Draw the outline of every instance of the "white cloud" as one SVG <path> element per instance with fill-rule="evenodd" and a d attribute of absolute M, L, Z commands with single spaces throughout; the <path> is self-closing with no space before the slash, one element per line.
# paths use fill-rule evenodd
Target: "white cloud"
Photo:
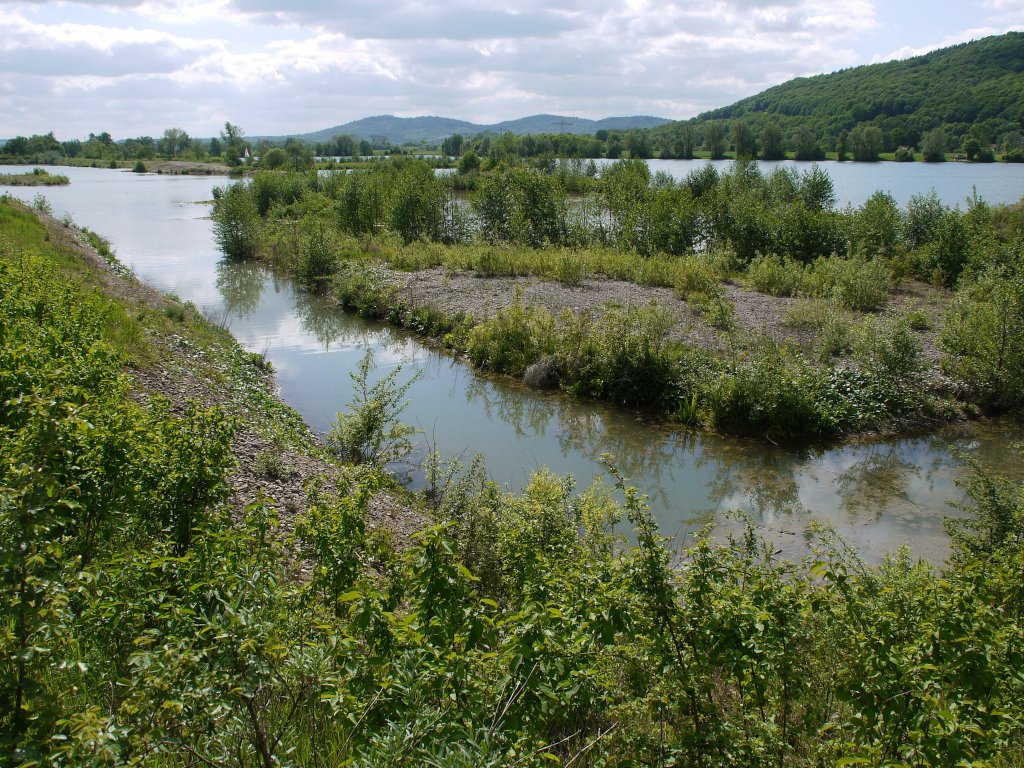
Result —
<path fill-rule="evenodd" d="M 107 129 L 119 136 L 160 133 L 167 125 L 179 125 L 194 135 L 214 135 L 226 119 L 241 125 L 252 135 L 312 131 L 373 114 L 438 114 L 486 123 L 544 111 L 596 117 L 647 113 L 679 118 L 729 103 L 795 76 L 815 74 L 891 56 L 894 39 L 882 36 L 895 5 L 883 9 L 882 0 L 850 0 L 841 7 L 823 0 L 708 0 L 704 3 L 594 0 L 400 0 L 390 3 L 368 0 L 123 0 L 34 1 L 0 0 L 0 78 L 5 95 L 0 124 L 8 134 L 55 130 L 60 137 Z M 975 15 L 974 29 L 945 28 L 942 35 L 952 41 L 1006 28 L 1005 17 L 1024 15 L 1024 0 L 987 0 Z M 917 52 L 917 39 L 900 46 L 900 56 Z"/>

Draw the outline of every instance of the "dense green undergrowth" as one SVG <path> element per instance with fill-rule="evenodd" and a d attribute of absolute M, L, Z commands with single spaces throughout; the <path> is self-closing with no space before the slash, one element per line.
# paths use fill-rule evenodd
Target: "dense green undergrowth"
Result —
<path fill-rule="evenodd" d="M 974 515 L 954 529 L 954 558 L 942 572 L 898 554 L 878 567 L 867 566 L 826 533 L 804 563 L 781 562 L 752 535 L 720 544 L 700 536 L 674 562 L 639 494 L 617 479 L 577 494 L 571 481 L 540 471 L 521 494 L 502 493 L 474 464 L 460 472 L 442 461 L 434 464 L 428 506 L 436 522 L 401 553 L 366 528 L 366 505 L 380 484 L 379 474 L 354 471 L 336 495 L 311 487 L 309 509 L 284 530 L 267 503 L 257 501 L 234 519 L 225 505 L 233 421 L 222 409 L 171 411 L 162 399 L 138 404 L 122 371 L 126 348 L 110 325 L 135 316 L 72 274 L 74 260 L 22 211 L 0 205 L 0 445 L 0 761 L 9 766 L 543 766 L 1023 765 L 1024 719 L 1024 499 L 1021 488 L 978 472 L 971 489 Z M 621 517 L 633 524 L 637 546 L 630 549 L 612 530 Z M 311 568 L 299 579 L 299 557 Z"/>
<path fill-rule="evenodd" d="M 258 173 L 248 182 L 218 190 L 214 206 L 215 236 L 231 258 L 261 258 L 287 270 L 312 289 L 333 291 L 347 307 L 433 335 L 483 368 L 516 376 L 541 360 L 553 370 L 562 387 L 578 394 L 656 410 L 701 427 L 778 439 L 800 439 L 921 428 L 979 409 L 1002 410 L 1022 403 L 1024 360 L 1024 290 L 1021 286 L 1024 216 L 1019 207 L 992 207 L 974 200 L 966 212 L 941 205 L 934 194 L 915 198 L 901 211 L 890 196 L 878 192 L 858 208 L 836 209 L 831 180 L 820 170 L 777 169 L 766 175 L 748 162 L 722 174 L 709 165 L 679 181 L 651 172 L 642 161 L 623 161 L 603 169 L 596 192 L 571 197 L 563 168 L 496 165 L 478 178 L 468 204 L 457 200 L 447 179 L 424 164 L 403 160 L 343 174 Z M 376 267 L 407 271 L 433 268 L 488 277 L 534 276 L 570 284 L 598 276 L 675 290 L 718 334 L 714 348 L 699 349 L 670 341 L 672 325 L 655 306 L 604 307 L 576 316 L 551 317 L 543 308 L 516 304 L 483 321 L 407 304 Z M 800 298 L 785 320 L 797 342 L 763 338 L 757 329 L 739 328 L 725 280 L 774 296 Z M 939 323 L 918 309 L 891 310 L 894 291 L 906 277 L 942 285 L 948 306 Z M 936 330 L 943 359 L 926 356 L 921 334 Z"/>

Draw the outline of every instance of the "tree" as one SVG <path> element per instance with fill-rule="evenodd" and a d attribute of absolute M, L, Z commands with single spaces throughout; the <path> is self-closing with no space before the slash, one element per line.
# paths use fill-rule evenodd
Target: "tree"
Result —
<path fill-rule="evenodd" d="M 398 421 L 398 417 L 407 404 L 405 400 L 408 390 L 420 376 L 419 372 L 403 383 L 398 382 L 401 366 L 395 367 L 372 385 L 370 379 L 374 369 L 374 353 L 370 347 L 355 371 L 349 372 L 353 383 L 353 399 L 348 405 L 348 411 L 338 413 L 327 438 L 328 445 L 342 461 L 380 467 L 404 459 L 414 449 L 410 438 L 418 431 Z"/>
<path fill-rule="evenodd" d="M 636 130 L 628 132 L 626 144 L 630 158 L 635 158 L 646 159 L 652 157 L 651 147 L 648 132 L 644 130 Z"/>
<path fill-rule="evenodd" d="M 981 143 L 976 137 L 969 135 L 964 138 L 962 146 L 962 150 L 968 161 L 973 162 L 978 156 L 982 148 Z"/>
<path fill-rule="evenodd" d="M 359 145 L 359 151 L 361 155 L 365 157 L 369 157 L 373 155 L 373 150 L 371 145 L 369 141 L 363 138 Z"/>
<path fill-rule="evenodd" d="M 352 136 L 345 134 L 333 136 L 333 146 L 329 154 L 341 157 L 350 157 L 356 155 L 356 141 Z"/>
<path fill-rule="evenodd" d="M 883 148 L 884 138 L 881 130 L 877 125 L 861 123 L 854 127 L 849 136 L 850 149 L 855 161 L 864 162 L 876 162 Z"/>
<path fill-rule="evenodd" d="M 844 130 L 838 134 L 836 145 L 837 160 L 841 162 L 845 161 L 847 158 L 848 144 L 848 133 Z"/>
<path fill-rule="evenodd" d="M 288 156 L 284 149 L 280 147 L 274 147 L 262 154 L 260 161 L 260 166 L 269 169 L 281 169 L 288 161 Z"/>
<path fill-rule="evenodd" d="M 304 142 L 293 137 L 289 137 L 285 142 L 284 149 L 288 156 L 290 166 L 296 170 L 305 170 L 313 166 L 313 153 L 311 147 Z"/>
<path fill-rule="evenodd" d="M 818 143 L 817 138 L 813 130 L 808 126 L 801 126 L 797 128 L 794 136 L 795 150 L 795 159 L 799 161 L 810 161 L 823 159 L 824 155 Z"/>
<path fill-rule="evenodd" d="M 757 155 L 757 147 L 752 128 L 746 121 L 738 120 L 733 124 L 732 133 L 733 141 L 737 158 L 747 158 L 756 159 Z"/>
<path fill-rule="evenodd" d="M 762 159 L 767 160 L 780 160 L 785 158 L 785 152 L 782 132 L 777 122 L 771 120 L 764 125 L 760 134 L 760 141 L 762 149 L 761 154 Z"/>
<path fill-rule="evenodd" d="M 464 142 L 464 137 L 459 134 L 455 134 L 444 139 L 442 143 L 442 153 L 451 157 L 459 157 L 462 153 L 462 149 Z"/>
<path fill-rule="evenodd" d="M 694 155 L 695 139 L 694 126 L 690 123 L 685 123 L 679 127 L 676 139 L 674 150 L 674 154 L 681 159 L 692 159 Z"/>
<path fill-rule="evenodd" d="M 480 159 L 474 150 L 470 149 L 464 153 L 460 159 L 458 166 L 458 173 L 461 175 L 466 175 L 479 169 L 480 165 Z"/>
<path fill-rule="evenodd" d="M 224 127 L 221 133 L 221 140 L 223 144 L 223 151 L 231 165 L 236 165 L 240 163 L 245 151 L 245 142 L 244 133 L 241 128 L 229 122 L 225 122 Z"/>
<path fill-rule="evenodd" d="M 709 152 L 712 159 L 720 159 L 724 158 L 725 143 L 725 133 L 723 125 L 720 121 L 711 121 L 706 124 L 704 132 L 704 143 L 706 148 Z"/>
<path fill-rule="evenodd" d="M 947 145 L 947 141 L 945 131 L 940 127 L 926 133 L 923 139 L 921 146 L 924 162 L 941 162 L 945 160 L 945 154 Z"/>
<path fill-rule="evenodd" d="M 161 153 L 173 158 L 177 155 L 179 151 L 189 146 L 190 138 L 186 132 L 179 128 L 169 128 L 164 131 L 163 137 L 160 141 L 159 146 Z"/>
<path fill-rule="evenodd" d="M 214 190 L 213 219 L 213 229 L 215 242 L 229 259 L 244 260 L 252 258 L 256 255 L 260 226 L 259 212 L 252 195 L 248 189 L 241 184 L 234 184 L 227 188 Z"/>

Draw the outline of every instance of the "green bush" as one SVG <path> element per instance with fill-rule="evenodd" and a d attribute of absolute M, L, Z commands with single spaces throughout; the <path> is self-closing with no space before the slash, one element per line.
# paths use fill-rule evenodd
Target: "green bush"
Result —
<path fill-rule="evenodd" d="M 749 265 L 745 277 L 745 282 L 748 288 L 763 293 L 775 296 L 796 296 L 801 292 L 804 282 L 804 269 L 802 264 L 789 258 L 769 255 L 755 257 Z"/>
<path fill-rule="evenodd" d="M 678 351 L 666 338 L 674 322 L 668 312 L 652 303 L 648 305 L 606 309 L 598 321 L 565 312 L 559 319 L 557 343 L 553 351 L 560 363 L 563 385 L 575 393 L 631 405 L 663 408 L 676 398 L 675 383 L 678 373 Z"/>
<path fill-rule="evenodd" d="M 413 446 L 409 438 L 418 430 L 398 422 L 398 417 L 405 406 L 404 398 L 419 374 L 400 384 L 396 383 L 402 368 L 398 366 L 374 383 L 369 382 L 374 368 L 374 354 L 371 348 L 366 353 L 355 371 L 350 372 L 354 393 L 347 411 L 339 412 L 327 436 L 328 447 L 343 461 L 380 467 L 403 460 L 412 450 Z"/>
<path fill-rule="evenodd" d="M 989 407 L 1000 409 L 1014 406 L 1022 402 L 1024 390 L 1024 269 L 1017 265 L 1005 270 L 989 270 L 958 289 L 956 302 L 947 315 L 940 337 L 940 342 L 946 354 L 942 363 L 945 370 L 959 381 L 971 398 Z"/>
<path fill-rule="evenodd" d="M 315 219 L 307 219 L 304 223 L 303 228 L 300 254 L 293 268 L 293 273 L 300 282 L 313 289 L 322 289 L 336 274 L 339 264 L 339 245 L 333 232 L 325 226 L 322 221 Z"/>
<path fill-rule="evenodd" d="M 774 440 L 833 434 L 836 425 L 820 407 L 818 395 L 822 387 L 822 374 L 792 351 L 764 341 L 748 359 L 720 374 L 717 381 L 710 384 L 703 402 L 705 417 L 711 426 L 724 432 L 761 435 Z"/>
<path fill-rule="evenodd" d="M 873 311 L 879 309 L 888 301 L 894 283 L 891 271 L 884 261 L 857 256 L 847 259 L 836 257 L 816 260 L 808 278 L 807 287 L 808 293 L 815 296 L 834 299 L 839 305 L 852 310 L 863 311 Z"/>
<path fill-rule="evenodd" d="M 472 329 L 467 340 L 467 353 L 474 364 L 480 367 L 521 377 L 527 367 L 544 356 L 553 354 L 556 350 L 555 320 L 544 308 L 523 305 L 521 297 L 517 296 L 511 305 L 497 311 L 493 317 L 479 324 Z"/>
<path fill-rule="evenodd" d="M 258 249 L 260 230 L 260 213 L 250 191 L 241 184 L 235 184 L 221 190 L 214 195 L 213 212 L 213 229 L 214 239 L 220 249 L 228 258 L 238 260 L 247 260 L 255 257 Z"/>

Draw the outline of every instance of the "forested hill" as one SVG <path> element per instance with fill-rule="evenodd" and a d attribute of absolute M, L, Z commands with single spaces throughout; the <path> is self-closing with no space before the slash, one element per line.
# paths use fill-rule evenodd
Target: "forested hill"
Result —
<path fill-rule="evenodd" d="M 953 146 L 974 126 L 993 143 L 1000 143 L 1007 134 L 1024 132 L 1024 32 L 1013 32 L 934 51 L 908 59 L 857 67 L 829 74 L 792 80 L 725 107 L 702 114 L 686 123 L 697 126 L 714 120 L 745 121 L 759 127 L 773 119 L 788 133 L 803 125 L 812 129 L 823 144 L 830 147 L 841 132 L 866 122 L 879 126 L 886 138 L 886 149 L 917 144 L 925 132 L 942 126 Z M 684 123 L 674 123 L 657 130 L 671 133 Z"/>

